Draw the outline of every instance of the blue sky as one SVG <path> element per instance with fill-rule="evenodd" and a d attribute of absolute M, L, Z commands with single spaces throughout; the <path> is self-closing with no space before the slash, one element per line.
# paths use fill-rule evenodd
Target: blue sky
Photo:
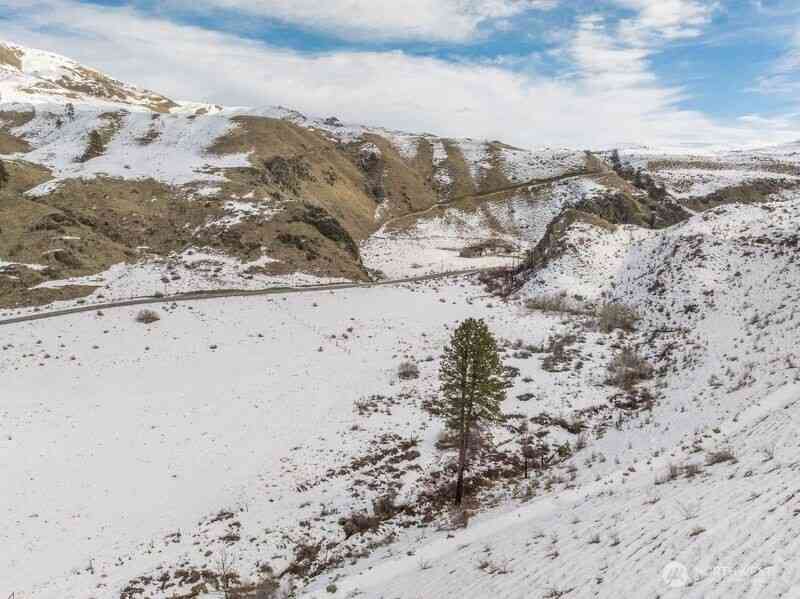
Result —
<path fill-rule="evenodd" d="M 453 135 L 502 138 L 518 144 L 601 145 L 615 143 L 768 143 L 800 138 L 798 95 L 800 91 L 800 2 L 784 0 L 166 0 L 11 0 L 0 7 L 0 34 L 8 40 L 61 53 L 130 81 L 178 98 L 245 105 L 280 104 L 317 114 L 336 114 L 348 120 Z"/>

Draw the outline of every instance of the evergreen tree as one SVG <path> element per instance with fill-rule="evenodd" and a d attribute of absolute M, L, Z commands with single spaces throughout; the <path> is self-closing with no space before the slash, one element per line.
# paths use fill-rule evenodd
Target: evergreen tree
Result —
<path fill-rule="evenodd" d="M 505 398 L 509 385 L 494 337 L 483 320 L 468 319 L 457 328 L 443 354 L 440 370 L 441 394 L 435 405 L 436 411 L 458 435 L 459 448 L 458 475 L 455 498 L 456 505 L 461 505 L 464 489 L 464 475 L 468 458 L 468 441 L 477 424 L 502 421 L 500 405 Z"/>
<path fill-rule="evenodd" d="M 613 149 L 610 159 L 612 164 L 613 170 L 619 172 L 622 166 L 620 155 L 618 149 Z"/>
<path fill-rule="evenodd" d="M 9 179 L 9 175 L 4 163 L 1 159 L 0 162 L 0 189 L 7 183 Z"/>

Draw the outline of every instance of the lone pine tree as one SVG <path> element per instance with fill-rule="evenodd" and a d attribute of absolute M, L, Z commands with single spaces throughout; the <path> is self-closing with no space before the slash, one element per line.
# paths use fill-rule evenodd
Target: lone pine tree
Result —
<path fill-rule="evenodd" d="M 468 319 L 457 328 L 443 354 L 440 371 L 441 394 L 435 405 L 436 412 L 446 420 L 449 427 L 458 435 L 459 447 L 458 475 L 455 498 L 456 505 L 461 505 L 464 492 L 464 475 L 468 458 L 468 442 L 471 433 L 479 423 L 499 422 L 502 418 L 500 404 L 505 398 L 509 385 L 497 346 L 496 340 L 483 320 Z"/>

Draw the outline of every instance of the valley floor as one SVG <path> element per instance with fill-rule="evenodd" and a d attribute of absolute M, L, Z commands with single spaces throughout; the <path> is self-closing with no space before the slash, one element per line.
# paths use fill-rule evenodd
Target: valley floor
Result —
<path fill-rule="evenodd" d="M 115 597 L 130 579 L 166 562 L 178 563 L 186 556 L 203 566 L 205 551 L 219 551 L 226 529 L 206 522 L 223 509 L 236 513 L 242 539 L 259 538 L 234 546 L 244 571 L 259 560 L 280 562 L 282 534 L 319 511 L 321 504 L 340 512 L 369 502 L 369 497 L 352 498 L 349 480 L 334 480 L 303 492 L 296 491 L 370 449 L 375 438 L 387 433 L 421 440 L 424 461 L 435 459 L 432 445 L 439 427 L 419 407 L 419 398 L 434 389 L 436 362 L 422 362 L 423 384 L 409 387 L 397 380 L 396 370 L 403 357 L 438 356 L 451 327 L 466 316 L 485 316 L 501 335 L 522 334 L 514 314 L 492 304 L 480 288 L 467 281 L 455 286 L 419 285 L 160 306 L 161 321 L 149 326 L 134 322 L 137 309 L 119 309 L 4 327 L 0 355 L 3 401 L 0 411 L 2 461 L 5 465 L 0 543 L 18 550 L 5 554 L 0 567 L 1 592 L 17 597 Z M 392 398 L 391 417 L 381 413 L 365 418 L 354 409 L 354 402 L 377 395 Z M 528 337 L 542 337 L 531 320 Z"/>
<path fill-rule="evenodd" d="M 467 316 L 484 317 L 500 338 L 541 346 L 554 334 L 579 333 L 580 368 L 554 372 L 528 356 L 508 356 L 507 363 L 521 370 L 504 408 L 510 414 L 563 416 L 608 404 L 614 390 L 603 384 L 604 368 L 612 353 L 607 337 L 570 318 L 525 310 L 520 304 L 500 305 L 470 279 L 455 281 L 275 297 L 189 303 L 159 308 L 162 320 L 151 325 L 137 324 L 133 308 L 5 327 L 3 333 L 0 374 L 4 382 L 0 443 L 6 492 L 2 493 L 0 543 L 16 549 L 0 562 L 1 592 L 19 599 L 116 598 L 140 585 L 144 597 L 176 596 L 180 570 L 215 569 L 219 554 L 229 554 L 246 580 L 266 564 L 278 572 L 290 564 L 296 545 L 314 537 L 345 543 L 338 518 L 366 509 L 391 480 L 399 480 L 399 500 L 412 502 L 425 486 L 424 476 L 448 458 L 434 447 L 442 426 L 421 407 L 435 391 L 437 357 L 455 324 Z M 393 543 L 365 542 L 364 559 L 345 561 L 312 581 L 305 596 L 424 597 L 619 597 L 636 588 L 636 597 L 793 597 L 800 587 L 794 563 L 800 508 L 800 481 L 794 432 L 800 411 L 800 390 L 779 371 L 762 382 L 773 391 L 692 413 L 686 385 L 668 389 L 659 406 L 622 424 L 597 421 L 587 447 L 574 455 L 545 486 L 531 490 L 524 479 L 483 496 L 485 509 L 463 531 L 441 531 L 437 523 L 409 528 L 386 523 L 380 533 Z M 377 455 L 411 440 L 418 451 L 398 468 L 376 472 L 356 460 Z M 422 372 L 419 381 L 399 382 L 396 367 L 405 358 L 417 358 Z M 706 451 L 734 447 L 736 461 L 705 466 Z M 670 464 L 698 463 L 698 474 L 666 477 Z M 493 439 L 498 446 L 515 442 L 514 433 L 497 429 Z"/>

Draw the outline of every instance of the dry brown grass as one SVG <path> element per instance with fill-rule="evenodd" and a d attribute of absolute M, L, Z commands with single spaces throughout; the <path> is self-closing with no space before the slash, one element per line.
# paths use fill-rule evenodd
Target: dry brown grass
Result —
<path fill-rule="evenodd" d="M 564 291 L 557 293 L 544 294 L 529 298 L 525 303 L 526 308 L 531 311 L 542 311 L 563 314 L 582 315 L 587 313 L 585 306 L 580 302 L 571 297 Z"/>
<path fill-rule="evenodd" d="M 621 330 L 631 332 L 635 330 L 637 322 L 640 320 L 639 314 L 632 308 L 623 304 L 609 302 L 601 305 L 597 311 L 598 325 L 601 331 L 605 333 L 610 333 L 616 330 Z"/>
<path fill-rule="evenodd" d="M 654 375 L 654 369 L 633 347 L 626 347 L 617 353 L 607 367 L 608 373 L 607 383 L 621 388 L 626 390 L 630 390 L 638 384 L 644 381 L 651 379 Z"/>

